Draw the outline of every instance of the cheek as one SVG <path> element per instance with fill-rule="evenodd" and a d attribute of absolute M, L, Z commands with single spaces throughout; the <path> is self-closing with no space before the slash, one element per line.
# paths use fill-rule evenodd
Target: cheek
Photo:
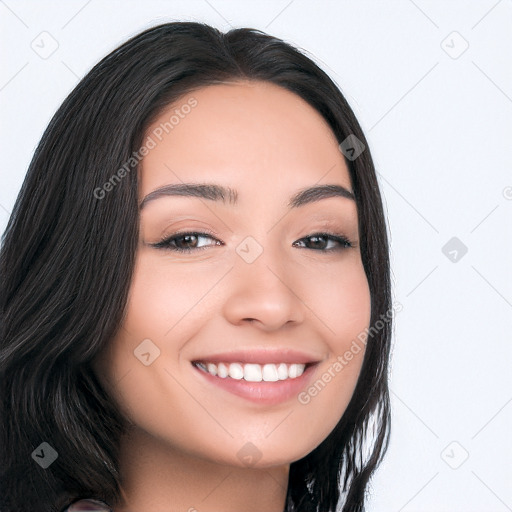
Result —
<path fill-rule="evenodd" d="M 107 382 L 111 391 L 125 408 L 137 408 L 137 402 L 141 394 L 147 393 L 138 403 L 149 404 L 154 395 L 153 380 L 156 374 L 153 370 L 158 367 L 160 362 L 169 355 L 169 351 L 178 351 L 179 347 L 173 345 L 173 337 L 169 331 L 177 320 L 168 313 L 174 309 L 183 307 L 183 300 L 180 307 L 179 295 L 172 293 L 173 284 L 159 275 L 159 267 L 148 265 L 142 258 L 137 258 L 127 303 L 125 317 L 119 330 L 101 360 L 101 373 Z M 150 366 L 145 366 L 137 356 L 141 357 L 144 352 L 138 347 L 145 347 L 149 351 L 152 362 Z"/>
<path fill-rule="evenodd" d="M 367 279 L 361 262 L 354 262 L 354 264 L 335 271 L 326 276 L 316 279 L 315 284 L 308 296 L 311 302 L 309 307 L 316 308 L 314 312 L 322 322 L 329 351 L 329 357 L 322 364 L 309 386 L 298 396 L 298 401 L 307 413 L 310 431 L 315 433 L 318 444 L 332 431 L 343 415 L 351 399 L 358 380 L 365 352 L 364 336 L 369 326 L 371 315 L 371 299 Z"/>
<path fill-rule="evenodd" d="M 329 342 L 330 347 L 342 350 L 352 336 L 356 336 L 369 326 L 371 311 L 370 293 L 366 276 L 361 261 L 355 258 L 346 264 L 331 267 L 328 272 L 317 272 L 307 280 L 311 284 L 304 295 L 307 299 L 307 304 L 325 327 L 326 338 Z"/>
<path fill-rule="evenodd" d="M 124 324 L 125 330 L 132 335 L 144 338 L 169 339 L 173 328 L 181 318 L 185 316 L 192 307 L 199 302 L 207 289 L 211 285 L 209 281 L 202 283 L 186 264 L 181 267 L 177 265 L 173 266 L 172 262 L 162 262 L 161 258 L 144 255 L 137 259 L 127 306 L 127 314 Z"/>

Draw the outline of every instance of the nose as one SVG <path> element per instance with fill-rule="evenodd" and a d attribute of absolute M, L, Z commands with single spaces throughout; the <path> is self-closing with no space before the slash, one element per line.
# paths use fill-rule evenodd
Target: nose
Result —
<path fill-rule="evenodd" d="M 223 316 L 234 325 L 241 325 L 245 323 L 252 323 L 262 330 L 267 331 L 277 330 L 288 324 L 299 324 L 303 322 L 307 308 L 301 296 L 300 276 L 294 275 L 290 268 L 286 269 L 286 262 L 278 251 L 272 251 L 265 249 L 261 255 L 250 264 L 242 258 L 237 256 L 233 270 L 229 273 L 228 294 L 223 306 Z"/>

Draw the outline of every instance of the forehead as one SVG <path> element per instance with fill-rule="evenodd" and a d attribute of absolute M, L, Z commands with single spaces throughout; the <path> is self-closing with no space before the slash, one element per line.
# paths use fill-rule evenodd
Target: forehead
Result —
<path fill-rule="evenodd" d="M 154 146 L 142 160 L 140 182 L 141 194 L 145 194 L 156 187 L 181 181 L 217 181 L 243 188 L 248 187 L 290 187 L 295 189 L 325 180 L 351 188 L 348 170 L 336 139 L 328 124 L 317 111 L 299 96 L 272 83 L 251 81 L 213 85 L 198 89 L 185 95 L 162 111 L 146 131 L 146 137 L 153 139 Z"/>

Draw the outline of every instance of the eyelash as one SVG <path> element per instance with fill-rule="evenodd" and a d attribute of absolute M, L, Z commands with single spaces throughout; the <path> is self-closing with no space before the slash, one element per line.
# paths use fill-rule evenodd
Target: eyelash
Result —
<path fill-rule="evenodd" d="M 180 233 L 176 233 L 168 237 L 163 238 L 161 241 L 150 245 L 158 249 L 170 250 L 175 252 L 184 253 L 189 253 L 202 250 L 212 246 L 213 245 L 209 245 L 201 247 L 184 249 L 173 246 L 170 244 L 177 239 L 183 238 L 187 236 L 206 237 L 219 242 L 213 235 L 212 233 L 204 232 L 182 232 Z M 323 237 L 329 239 L 328 240 L 337 242 L 341 245 L 333 249 L 309 249 L 311 250 L 326 253 L 342 251 L 342 250 L 355 247 L 355 245 L 347 238 L 343 235 L 339 235 L 328 232 L 317 232 L 304 237 L 293 243 L 301 242 L 307 239 Z M 216 246 L 220 244 L 212 244 Z"/>

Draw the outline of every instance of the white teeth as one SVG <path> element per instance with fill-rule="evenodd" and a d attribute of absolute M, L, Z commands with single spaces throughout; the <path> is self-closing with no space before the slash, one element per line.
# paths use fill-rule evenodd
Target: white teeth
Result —
<path fill-rule="evenodd" d="M 195 363 L 199 368 L 212 375 L 224 378 L 230 377 L 236 380 L 244 380 L 250 382 L 275 382 L 279 380 L 293 379 L 302 375 L 305 369 L 305 364 L 299 364 L 295 363 L 291 364 L 282 363 L 276 364 L 265 364 L 263 365 L 250 363 L 246 364 L 236 363 Z"/>
<path fill-rule="evenodd" d="M 279 380 L 284 380 L 288 378 L 288 368 L 286 364 L 284 363 L 282 363 L 278 365 L 277 370 Z"/>
<path fill-rule="evenodd" d="M 262 375 L 262 379 L 265 381 L 270 382 L 274 382 L 278 380 L 279 380 L 278 375 L 277 369 L 275 364 L 265 364 L 263 367 Z"/>
<path fill-rule="evenodd" d="M 245 364 L 243 370 L 244 376 L 244 380 L 252 382 L 258 382 L 262 381 L 262 370 L 261 365 L 257 364 Z"/>
<path fill-rule="evenodd" d="M 226 378 L 228 375 L 228 367 L 223 363 L 219 363 L 217 366 L 217 375 L 222 378 Z"/>
<path fill-rule="evenodd" d="M 231 363 L 229 366 L 229 377 L 238 380 L 242 379 L 244 376 L 244 370 L 241 364 L 237 363 Z"/>
<path fill-rule="evenodd" d="M 304 365 L 295 364 L 291 364 L 288 371 L 289 375 L 289 378 L 296 378 L 303 374 L 304 369 Z"/>

